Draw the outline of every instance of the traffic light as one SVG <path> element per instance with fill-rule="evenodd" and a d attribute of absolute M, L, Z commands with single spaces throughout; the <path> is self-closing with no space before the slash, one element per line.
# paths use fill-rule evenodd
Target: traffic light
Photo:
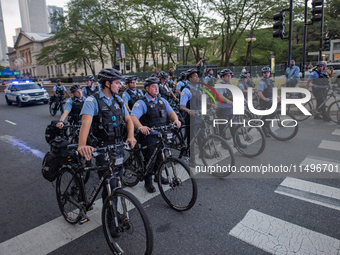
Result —
<path fill-rule="evenodd" d="M 322 20 L 323 6 L 323 0 L 313 0 L 312 3 L 312 9 L 311 11 L 312 15 L 311 19 L 312 23 L 317 22 Z"/>
<path fill-rule="evenodd" d="M 326 49 L 330 48 L 330 38 L 329 37 L 325 37 L 324 40 L 324 48 Z"/>
<path fill-rule="evenodd" d="M 274 38 L 279 37 L 282 39 L 283 38 L 285 33 L 284 30 L 285 23 L 284 22 L 285 14 L 284 12 L 280 12 L 273 15 L 273 20 L 278 22 L 273 23 L 273 29 L 277 30 L 273 32 L 273 36 Z"/>

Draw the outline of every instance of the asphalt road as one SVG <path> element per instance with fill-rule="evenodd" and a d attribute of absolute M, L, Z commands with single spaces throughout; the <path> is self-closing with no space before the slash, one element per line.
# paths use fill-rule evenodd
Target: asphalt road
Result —
<path fill-rule="evenodd" d="M 204 175 L 197 175 L 198 198 L 194 207 L 189 211 L 180 213 L 170 209 L 159 195 L 147 200 L 145 191 L 140 186 L 135 189 L 140 200 L 146 200 L 143 205 L 151 222 L 154 235 L 154 254 L 203 254 L 287 254 L 293 250 L 297 254 L 313 253 L 316 244 L 321 254 L 340 254 L 340 248 L 340 196 L 340 170 L 330 178 L 327 174 L 313 175 L 307 172 L 302 176 L 293 173 L 277 174 L 259 174 L 255 175 L 235 173 L 224 179 L 220 179 Z M 50 149 L 44 138 L 45 127 L 52 121 L 60 117 L 60 112 L 54 118 L 49 114 L 48 105 L 27 106 L 20 108 L 15 105 L 7 106 L 4 99 L 4 94 L 0 92 L 0 211 L 0 254 L 111 254 L 100 225 L 96 227 L 93 220 L 85 225 L 72 225 L 74 232 L 80 232 L 85 228 L 89 228 L 88 232 L 77 237 L 68 236 L 62 241 L 63 245 L 56 244 L 63 236 L 53 236 L 53 229 L 49 233 L 53 238 L 49 239 L 50 245 L 57 247 L 45 253 L 44 242 L 38 243 L 44 226 L 68 228 L 69 224 L 63 220 L 55 221 L 61 217 L 55 195 L 55 187 L 41 176 L 42 156 Z M 281 143 L 272 138 L 267 139 L 265 151 L 258 157 L 251 159 L 235 154 L 237 169 L 242 166 L 267 165 L 278 166 L 294 165 L 299 166 L 314 162 L 325 162 L 339 168 L 340 135 L 340 125 L 310 119 L 299 124 L 299 132 L 293 140 Z M 21 237 L 26 237 L 39 253 L 28 252 L 32 250 L 25 247 Z M 327 248 L 321 248 L 318 240 L 322 240 Z M 31 234 L 35 228 L 38 234 Z M 306 182 L 300 183 L 303 178 Z M 261 223 L 256 223 L 259 218 Z"/>

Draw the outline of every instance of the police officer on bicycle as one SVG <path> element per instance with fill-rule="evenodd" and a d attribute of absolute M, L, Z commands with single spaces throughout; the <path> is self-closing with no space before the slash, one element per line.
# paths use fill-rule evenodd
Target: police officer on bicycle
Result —
<path fill-rule="evenodd" d="M 158 76 L 160 81 L 159 88 L 159 94 L 168 101 L 173 98 L 173 99 L 178 100 L 170 88 L 168 83 L 167 82 L 168 75 L 166 72 L 162 71 L 161 71 Z"/>
<path fill-rule="evenodd" d="M 131 115 L 134 125 L 143 135 L 141 135 L 141 145 L 144 146 L 157 142 L 159 140 L 158 133 L 150 133 L 150 127 L 156 127 L 163 126 L 168 124 L 168 117 L 180 129 L 181 124 L 176 113 L 173 110 L 167 101 L 158 94 L 158 90 L 160 81 L 157 78 L 152 77 L 145 79 L 144 87 L 146 91 L 146 95 L 135 103 L 132 110 Z M 152 193 L 156 191 L 152 183 L 152 176 L 162 161 L 161 153 L 159 153 L 154 163 L 149 166 L 148 173 L 145 177 L 145 187 L 148 192 Z M 156 147 L 150 147 L 143 152 L 146 163 L 150 159 Z M 168 180 L 162 177 L 162 183 L 167 185 Z"/>
<path fill-rule="evenodd" d="M 70 124 L 72 125 L 76 125 L 80 123 L 80 113 L 83 105 L 86 98 L 82 95 L 82 90 L 80 85 L 79 84 L 75 84 L 71 86 L 70 91 L 74 96 L 73 98 L 69 98 L 66 102 L 64 110 L 64 112 L 60 118 L 59 122 L 55 125 L 59 128 L 62 129 L 64 125 L 64 122 L 67 116 L 70 115 Z"/>
<path fill-rule="evenodd" d="M 320 62 L 317 63 L 317 67 L 316 70 L 309 75 L 308 80 L 306 85 L 306 89 L 309 89 L 309 85 L 311 81 L 312 83 L 312 91 L 314 96 L 315 96 L 317 103 L 317 108 L 326 100 L 327 90 L 327 89 L 329 85 L 329 78 L 327 72 L 323 71 L 324 63 L 320 61 Z M 330 121 L 330 117 L 328 115 L 326 111 L 326 105 L 324 105 L 320 108 L 321 112 L 321 116 L 320 114 L 315 115 L 313 119 L 322 119 L 325 121 Z"/>
<path fill-rule="evenodd" d="M 212 68 L 208 68 L 207 71 L 208 75 L 205 78 L 204 82 L 211 86 L 214 86 L 215 82 L 215 78 L 213 74 L 213 70 Z"/>
<path fill-rule="evenodd" d="M 128 88 L 127 89 L 124 93 L 123 92 L 122 98 L 129 113 L 131 113 L 132 108 L 135 103 L 144 96 L 143 92 L 139 89 L 136 89 L 136 78 L 138 77 L 132 76 L 125 78 L 125 81 Z"/>
<path fill-rule="evenodd" d="M 78 151 L 86 160 L 90 160 L 92 156 L 93 147 L 86 145 L 87 138 L 91 127 L 93 135 L 99 140 L 97 145 L 101 147 L 112 144 L 123 142 L 123 134 L 126 122 L 127 132 L 127 138 L 126 142 L 130 142 L 131 148 L 135 147 L 136 141 L 134 137 L 134 128 L 133 123 L 121 98 L 117 95 L 120 88 L 120 80 L 122 76 L 120 72 L 111 68 L 103 68 L 98 75 L 98 80 L 101 85 L 101 90 L 86 99 L 81 112 L 82 120 L 82 125 L 80 129 Z M 97 166 L 103 165 L 107 164 L 103 156 L 101 155 L 96 157 L 97 161 L 96 162 Z M 107 196 L 107 189 L 104 187 L 102 195 L 103 202 Z M 98 171 L 99 178 L 103 177 L 104 172 L 102 171 Z M 124 155 L 123 148 L 121 148 L 120 154 Z M 119 174 L 121 177 L 122 173 L 122 169 Z M 115 178 L 111 180 L 115 183 Z M 113 187 L 116 184 L 112 183 Z"/>
<path fill-rule="evenodd" d="M 87 75 L 84 80 L 86 81 L 86 88 L 85 86 L 82 90 L 83 96 L 87 97 L 91 95 L 92 95 L 100 90 L 100 86 L 98 85 L 97 87 L 94 83 L 94 79 L 93 75 Z"/>
<path fill-rule="evenodd" d="M 271 71 L 270 67 L 264 67 L 261 69 L 263 77 L 259 80 L 259 81 L 257 85 L 257 92 L 260 99 L 260 108 L 263 109 L 268 109 L 271 107 L 272 103 L 273 89 L 275 86 L 273 82 L 270 78 Z M 267 116 L 262 116 L 261 118 L 264 122 L 264 126 L 263 124 L 262 129 L 266 137 L 270 138 L 271 136 L 268 131 L 268 127 L 269 123 L 268 121 L 265 121 L 265 119 L 271 119 L 271 115 Z"/>
<path fill-rule="evenodd" d="M 176 91 L 180 97 L 182 91 L 187 84 L 186 75 L 186 73 L 185 72 L 181 72 L 179 76 L 178 83 L 177 81 Z"/>
<path fill-rule="evenodd" d="M 53 99 L 50 100 L 55 102 L 55 107 L 57 107 L 60 101 L 61 104 L 61 101 L 64 97 L 64 91 L 70 98 L 71 96 L 66 89 L 64 85 L 63 87 L 61 84 L 61 80 L 59 79 L 56 80 L 57 84 L 58 85 L 54 86 L 53 91 L 54 96 Z"/>

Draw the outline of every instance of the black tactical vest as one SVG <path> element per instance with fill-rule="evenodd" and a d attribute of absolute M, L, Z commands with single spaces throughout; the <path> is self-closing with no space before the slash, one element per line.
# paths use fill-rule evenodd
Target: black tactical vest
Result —
<path fill-rule="evenodd" d="M 108 106 L 100 96 L 100 93 L 96 93 L 92 96 L 95 97 L 97 101 L 99 110 L 98 115 L 93 117 L 92 126 L 91 124 L 93 135 L 101 141 L 113 141 L 122 139 L 122 135 L 124 127 L 125 127 L 123 107 L 123 102 L 121 101 L 115 96 L 111 106 Z"/>
<path fill-rule="evenodd" d="M 74 96 L 73 100 L 71 112 L 70 111 L 71 122 L 76 123 L 80 120 L 80 116 L 79 116 L 83 105 L 84 103 L 84 101 L 75 100 L 77 99 Z"/>
<path fill-rule="evenodd" d="M 322 72 L 318 71 L 320 70 L 315 70 L 318 74 L 319 78 L 314 78 L 313 81 L 313 85 L 324 86 L 322 87 L 327 87 L 329 83 L 328 80 L 328 75 L 326 73 Z"/>
<path fill-rule="evenodd" d="M 158 100 L 158 104 L 154 104 L 156 103 L 150 99 L 149 103 L 145 95 L 142 99 L 145 103 L 147 107 L 147 113 L 143 115 L 140 119 L 141 124 L 144 126 L 153 127 L 153 126 L 157 127 L 165 125 L 167 125 L 167 112 L 166 107 L 164 103 L 158 95 L 155 101 Z"/>
<path fill-rule="evenodd" d="M 56 90 L 56 94 L 63 96 L 64 95 L 64 91 L 62 87 L 63 86 L 57 86 Z"/>
<path fill-rule="evenodd" d="M 267 98 L 272 97 L 273 93 L 272 94 L 274 85 L 270 79 L 266 79 L 262 77 L 261 80 L 265 82 L 267 86 L 262 93 L 263 93 L 263 96 Z"/>
<path fill-rule="evenodd" d="M 137 90 L 137 93 L 136 94 L 132 93 L 133 92 L 129 89 L 126 90 L 126 91 L 130 96 L 130 100 L 128 101 L 128 105 L 130 109 L 132 109 L 134 104 L 139 100 L 142 99 L 143 95 L 139 89 L 135 89 Z"/>
<path fill-rule="evenodd" d="M 160 84 L 159 87 L 159 93 L 161 96 L 162 97 L 166 99 L 167 100 L 169 100 L 170 96 L 167 95 L 168 91 L 164 86 L 167 86 L 165 85 Z"/>
<path fill-rule="evenodd" d="M 192 88 L 187 88 L 191 90 L 190 91 L 192 95 L 191 99 L 187 102 L 186 108 L 190 109 L 191 110 L 200 110 L 201 108 L 202 103 L 201 100 L 202 91 L 199 89 L 196 90 Z"/>
<path fill-rule="evenodd" d="M 90 88 L 90 87 L 87 86 L 86 88 L 86 92 L 87 96 L 90 96 L 94 94 L 99 91 L 99 87 L 97 86 L 94 87 L 96 88 L 92 91 Z"/>

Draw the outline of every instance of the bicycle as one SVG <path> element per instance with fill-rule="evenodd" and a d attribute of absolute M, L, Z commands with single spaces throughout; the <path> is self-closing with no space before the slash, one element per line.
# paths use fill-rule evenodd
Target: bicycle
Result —
<path fill-rule="evenodd" d="M 94 158 L 95 157 L 104 153 L 107 164 L 103 166 L 89 167 L 84 166 L 84 161 L 76 151 L 78 144 L 68 145 L 67 149 L 73 151 L 73 160 L 64 164 L 60 169 L 60 173 L 57 178 L 56 187 L 56 192 L 59 209 L 67 222 L 71 224 L 83 224 L 89 221 L 86 212 L 91 210 L 96 197 L 103 186 L 107 187 L 108 196 L 104 202 L 102 212 L 102 222 L 104 234 L 107 242 L 111 250 L 114 254 L 151 254 L 153 247 L 153 235 L 150 223 L 146 214 L 141 204 L 136 197 L 121 188 L 121 179 L 114 174 L 123 163 L 123 157 L 116 153 L 121 146 L 128 147 L 127 142 L 114 145 L 109 145 L 105 147 L 96 148 L 93 153 Z M 85 188 L 83 173 L 96 170 L 107 170 L 89 197 Z M 118 185 L 113 189 L 110 184 L 114 178 Z"/>
<path fill-rule="evenodd" d="M 232 139 L 234 146 L 239 153 L 249 158 L 259 156 L 264 150 L 266 145 L 266 141 L 265 136 L 261 128 L 256 124 L 250 122 L 248 121 L 252 121 L 252 117 L 250 117 L 250 112 L 246 106 L 245 111 L 245 117 L 237 115 L 231 117 L 227 123 L 224 123 L 224 127 L 220 128 L 223 124 L 217 125 L 214 129 L 214 134 L 221 134 L 221 136 L 227 140 Z M 231 136 L 229 139 L 226 134 L 227 133 L 228 129 L 230 130 Z"/>
<path fill-rule="evenodd" d="M 319 114 L 322 107 L 325 106 L 327 114 L 334 123 L 336 123 L 340 124 L 339 120 L 338 122 L 337 114 L 340 110 L 340 100 L 337 100 L 337 95 L 335 94 L 339 93 L 337 88 L 335 84 L 332 85 L 327 88 L 326 98 L 324 102 L 318 107 L 316 107 L 317 103 L 316 104 L 317 99 L 321 98 L 323 97 L 315 97 L 313 94 L 309 101 L 303 104 L 303 105 L 311 115 L 305 115 L 294 105 L 289 105 L 287 111 L 292 114 L 295 118 L 295 119 L 299 121 L 303 121 L 307 119 L 311 116 L 315 116 Z M 325 104 L 331 99 L 335 100 L 328 106 Z"/>
<path fill-rule="evenodd" d="M 54 101 L 50 102 L 49 107 L 49 111 L 52 116 L 55 116 L 59 109 L 62 115 L 64 111 L 64 109 L 63 108 L 66 101 L 64 96 L 59 96 L 59 102 L 57 103 Z"/>
<path fill-rule="evenodd" d="M 185 157 L 188 162 L 190 158 L 190 148 L 194 147 L 199 135 L 203 130 L 203 141 L 201 145 L 197 145 L 202 148 L 205 152 L 201 154 L 203 164 L 207 167 L 211 168 L 217 165 L 231 166 L 229 167 L 235 166 L 235 162 L 234 153 L 232 149 L 225 139 L 218 135 L 213 134 L 211 130 L 212 126 L 209 122 L 213 121 L 214 116 L 210 114 L 206 115 L 202 115 L 197 111 L 195 116 L 199 117 L 202 121 L 199 123 L 190 126 L 199 125 L 198 129 L 195 133 L 191 139 L 189 144 L 186 143 L 186 139 L 183 135 L 183 130 L 191 125 L 183 125 L 174 135 L 172 142 L 171 148 L 179 153 L 179 158 Z M 232 172 L 213 172 L 212 170 L 211 174 L 217 177 L 224 177 L 228 176 Z"/>
<path fill-rule="evenodd" d="M 173 133 L 170 131 L 178 127 L 171 123 L 170 125 L 158 127 L 153 127 L 150 129 L 150 133 L 157 131 L 159 140 L 155 143 L 143 147 L 139 144 L 133 149 L 127 152 L 126 158 L 124 161 L 124 170 L 122 180 L 126 186 L 132 187 L 144 180 L 150 166 L 157 156 L 160 151 L 162 155 L 163 161 L 155 171 L 156 178 L 161 195 L 167 204 L 173 209 L 177 211 L 185 211 L 191 209 L 195 204 L 197 197 L 197 187 L 196 180 L 193 178 L 189 168 L 182 160 L 171 156 L 171 152 L 167 145 L 171 142 Z M 156 146 L 155 150 L 148 162 L 145 162 L 142 151 L 152 146 Z M 168 184 L 162 184 L 162 179 L 168 180 Z"/>

